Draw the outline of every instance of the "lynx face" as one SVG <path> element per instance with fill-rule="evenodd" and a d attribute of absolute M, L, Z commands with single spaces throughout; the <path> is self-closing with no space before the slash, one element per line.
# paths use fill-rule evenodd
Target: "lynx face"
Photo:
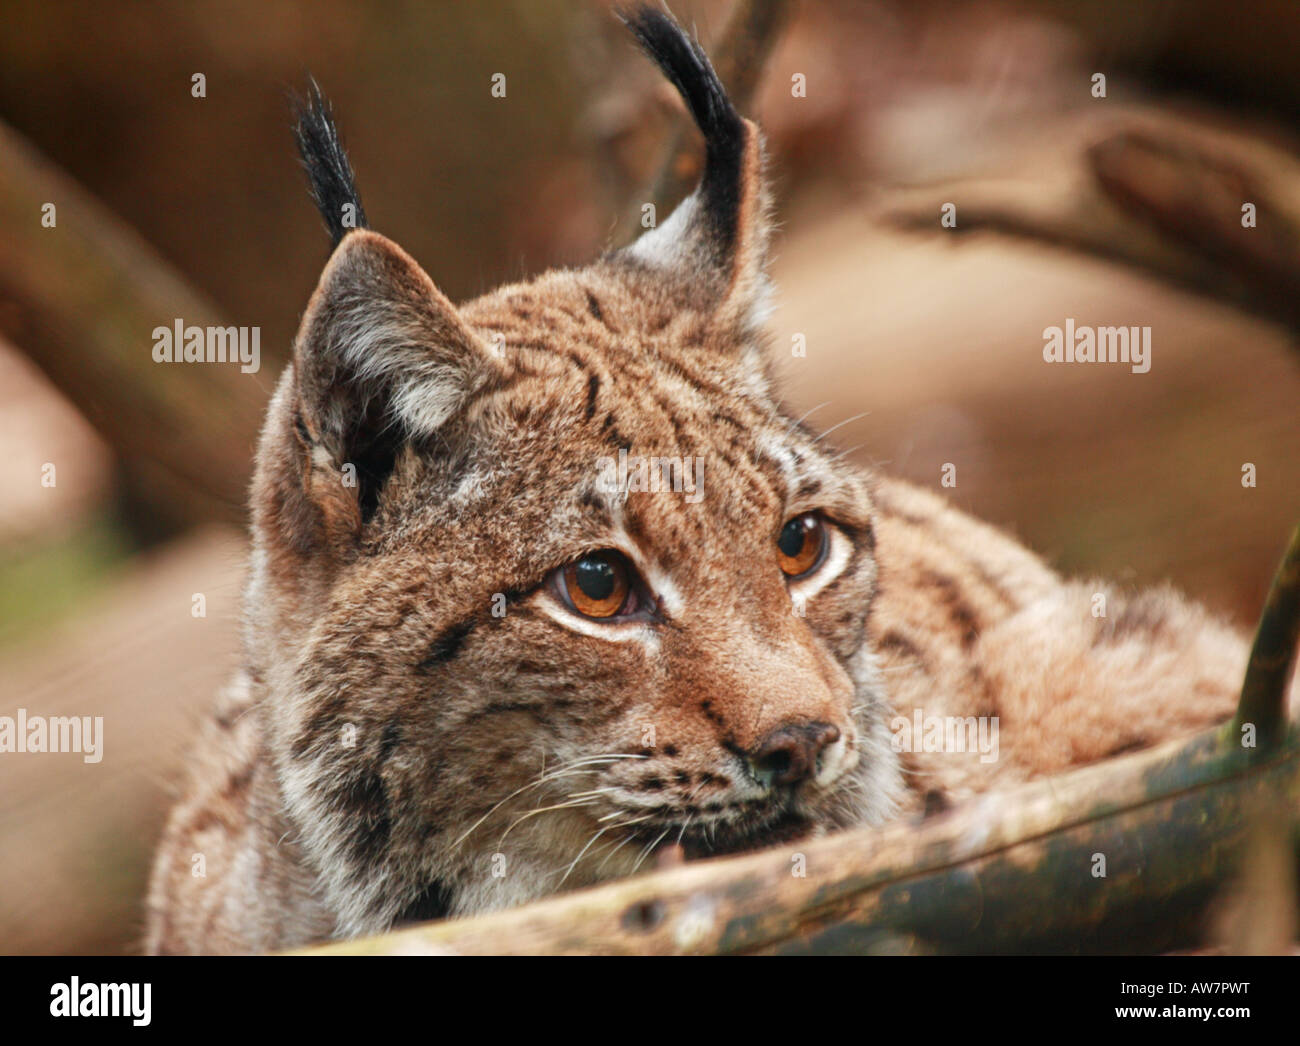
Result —
<path fill-rule="evenodd" d="M 582 270 L 552 273 L 454 308 L 403 250 L 373 231 L 341 229 L 341 204 L 355 202 L 350 173 L 320 98 L 304 116 L 301 138 L 318 201 L 339 243 L 308 309 L 264 431 L 254 492 L 255 562 L 248 643 L 265 688 L 263 727 L 286 812 L 345 934 L 383 928 L 398 920 L 492 908 L 633 870 L 661 844 L 680 843 L 691 857 L 731 852 L 888 816 L 899 790 L 874 662 L 863 641 L 876 579 L 872 501 L 864 480 L 838 462 L 774 400 L 759 344 L 766 234 L 759 134 L 732 109 L 701 51 L 663 14 L 634 17 L 631 28 L 680 89 L 705 133 L 709 161 L 699 190 L 663 225 L 632 247 Z"/>

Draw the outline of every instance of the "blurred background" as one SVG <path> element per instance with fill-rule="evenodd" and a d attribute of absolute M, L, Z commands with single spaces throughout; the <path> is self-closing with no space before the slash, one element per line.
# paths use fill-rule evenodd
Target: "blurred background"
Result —
<path fill-rule="evenodd" d="M 329 248 L 293 152 L 287 96 L 314 75 L 332 101 L 372 226 L 400 242 L 457 301 L 550 266 L 578 264 L 635 234 L 631 215 L 665 169 L 680 188 L 699 164 L 690 135 L 675 153 L 680 107 L 600 0 L 356 4 L 322 1 L 112 5 L 4 0 L 0 8 L 0 714 L 104 716 L 104 761 L 90 766 L 75 755 L 0 755 L 0 952 L 138 951 L 147 865 L 194 722 L 234 664 L 245 536 L 243 498 L 260 416 Z M 1300 505 L 1300 375 L 1294 337 L 1300 311 L 1300 166 L 1295 159 L 1300 73 L 1300 7 L 1285 0 L 1072 3 L 825 0 L 805 4 L 674 0 L 768 134 L 778 204 L 772 349 L 794 408 L 860 459 L 938 489 L 944 463 L 956 465 L 956 504 L 1008 528 L 1066 572 L 1105 574 L 1133 586 L 1167 580 L 1249 628 Z M 261 328 L 262 370 L 153 364 L 151 331 L 176 319 Z M 1078 323 L 1152 327 L 1152 369 L 1043 363 L 1043 328 Z M 943 204 L 955 203 L 956 228 L 940 226 Z M 1257 227 L 1241 227 L 1244 203 L 1256 205 Z"/>

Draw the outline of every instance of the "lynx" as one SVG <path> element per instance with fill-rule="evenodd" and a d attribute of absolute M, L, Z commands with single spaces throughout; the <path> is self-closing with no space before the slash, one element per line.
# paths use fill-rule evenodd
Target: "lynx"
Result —
<path fill-rule="evenodd" d="M 474 914 L 633 873 L 667 846 L 691 860 L 789 843 L 847 826 L 879 826 L 965 796 L 1060 771 L 1221 721 L 1230 713 L 1248 655 L 1243 635 L 1167 589 L 1130 595 L 1097 581 L 1066 581 L 1020 544 L 917 487 L 854 467 L 784 407 L 774 387 L 763 335 L 769 214 L 760 131 L 733 108 L 700 45 L 665 13 L 641 9 L 623 16 L 640 45 L 679 91 L 704 138 L 705 164 L 697 190 L 658 227 L 583 268 L 550 272 L 455 307 L 405 251 L 368 227 L 328 106 L 313 85 L 297 130 L 313 193 L 335 243 L 265 417 L 251 496 L 252 553 L 246 593 L 243 666 L 207 721 L 157 857 L 149 897 L 148 949 L 154 953 L 257 952 L 376 932 L 410 921 Z M 896 723 L 918 715 L 997 724 L 997 755 L 896 744 Z M 635 459 L 701 463 L 697 498 L 670 482 L 643 488 L 607 464 Z"/>

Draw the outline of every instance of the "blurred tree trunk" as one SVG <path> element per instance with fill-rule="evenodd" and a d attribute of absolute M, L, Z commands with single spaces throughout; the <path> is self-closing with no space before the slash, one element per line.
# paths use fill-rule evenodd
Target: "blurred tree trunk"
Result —
<path fill-rule="evenodd" d="M 237 363 L 165 364 L 153 360 L 153 329 L 182 320 L 188 326 L 222 326 L 217 308 L 193 289 L 136 234 L 9 129 L 0 124 L 0 270 L 0 330 L 35 363 L 101 433 L 130 477 L 127 496 L 162 529 L 209 520 L 242 521 L 252 454 L 266 397 L 264 375 L 242 373 Z M 43 224 L 47 204 L 54 206 L 52 228 Z"/>

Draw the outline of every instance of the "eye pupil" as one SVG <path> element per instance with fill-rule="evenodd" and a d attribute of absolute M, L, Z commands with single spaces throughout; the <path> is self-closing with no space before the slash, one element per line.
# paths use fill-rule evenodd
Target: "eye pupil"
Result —
<path fill-rule="evenodd" d="M 791 558 L 797 557 L 803 549 L 809 535 L 809 526 L 812 521 L 809 517 L 796 517 L 785 524 L 778 541 L 778 546 L 782 554 Z"/>
<path fill-rule="evenodd" d="M 612 565 L 604 558 L 589 556 L 576 563 L 575 580 L 580 590 L 591 600 L 600 601 L 608 600 L 614 593 L 617 582 L 616 574 Z"/>
<path fill-rule="evenodd" d="M 781 569 L 788 578 L 794 579 L 809 574 L 819 566 L 823 558 L 827 545 L 826 529 L 821 517 L 816 513 L 805 513 L 790 520 L 784 525 L 777 538 L 777 558 Z"/>

